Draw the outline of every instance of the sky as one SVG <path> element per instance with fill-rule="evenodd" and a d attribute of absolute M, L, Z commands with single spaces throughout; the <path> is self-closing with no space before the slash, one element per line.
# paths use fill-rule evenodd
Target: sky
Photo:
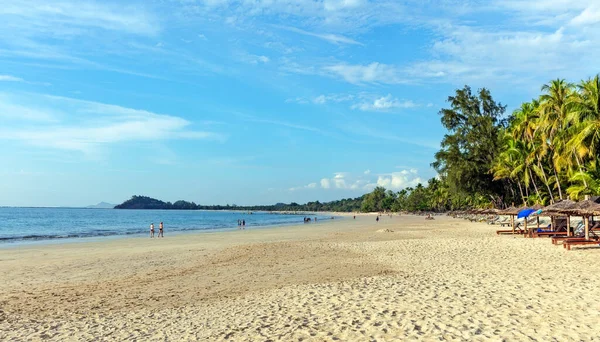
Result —
<path fill-rule="evenodd" d="M 249 205 L 332 200 L 359 196 L 379 185 L 395 191 L 424 182 L 437 175 L 430 165 L 444 133 L 438 113 L 454 90 L 468 84 L 474 89 L 485 87 L 510 111 L 539 94 L 542 84 L 560 77 L 576 83 L 600 72 L 600 2 L 589 0 L 390 1 L 350 0 L 151 0 L 143 1 L 31 0 L 0 0 L 0 206 L 83 206 L 104 201 L 117 204 L 137 194 L 170 201 L 182 199 L 198 203 Z"/>

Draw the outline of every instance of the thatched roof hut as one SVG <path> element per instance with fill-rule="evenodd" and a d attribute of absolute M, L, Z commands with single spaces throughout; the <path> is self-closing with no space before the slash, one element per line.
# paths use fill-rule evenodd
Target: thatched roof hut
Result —
<path fill-rule="evenodd" d="M 484 214 L 497 214 L 498 212 L 498 210 L 494 208 L 487 208 L 489 209 L 484 209 L 479 213 Z"/>
<path fill-rule="evenodd" d="M 519 211 L 520 211 L 526 208 L 525 207 L 519 208 L 517 208 L 513 206 L 510 207 L 505 209 L 498 212 L 498 214 L 505 215 L 517 215 Z"/>
<path fill-rule="evenodd" d="M 555 203 L 546 207 L 542 208 L 542 215 L 545 215 L 556 216 L 560 214 L 564 214 L 566 210 L 575 205 L 577 203 L 573 201 L 567 199 Z"/>
<path fill-rule="evenodd" d="M 562 210 L 566 214 L 577 216 L 589 216 L 600 215 L 600 204 L 592 200 L 583 200 L 572 205 Z"/>

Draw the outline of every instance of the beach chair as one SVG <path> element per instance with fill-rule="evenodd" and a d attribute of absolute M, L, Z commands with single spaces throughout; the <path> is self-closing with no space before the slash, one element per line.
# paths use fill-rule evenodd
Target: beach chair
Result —
<path fill-rule="evenodd" d="M 500 220 L 500 216 L 496 216 L 488 218 L 487 223 L 487 224 L 492 225 L 499 221 Z"/>
<path fill-rule="evenodd" d="M 501 217 L 499 215 L 496 221 L 491 223 L 492 224 L 498 224 L 502 226 L 505 224 L 510 224 L 508 217 Z"/>
<path fill-rule="evenodd" d="M 523 234 L 525 233 L 523 229 L 521 228 L 521 224 L 522 223 L 518 222 L 515 227 L 514 234 Z M 513 230 L 511 229 L 509 230 L 497 230 L 496 233 L 498 235 L 513 234 Z"/>
<path fill-rule="evenodd" d="M 578 232 L 577 237 L 569 237 L 565 239 L 554 241 L 552 242 L 555 244 L 562 242 L 564 248 L 570 251 L 571 246 L 578 245 L 593 245 L 597 244 L 600 245 L 600 236 L 596 233 L 600 231 L 600 222 L 594 222 L 589 228 L 589 239 L 586 239 L 583 231 Z"/>
<path fill-rule="evenodd" d="M 552 236 L 552 242 L 554 245 L 561 244 L 567 240 L 571 240 L 575 241 L 580 240 L 585 240 L 584 231 L 584 222 L 579 222 L 577 226 L 573 229 L 574 235 L 572 236 L 567 236 L 563 235 L 559 236 Z M 590 235 L 596 236 L 595 231 L 600 231 L 600 222 L 591 222 L 589 229 Z"/>
<path fill-rule="evenodd" d="M 565 217 L 560 219 L 555 219 L 555 223 L 556 229 L 552 230 L 530 230 L 530 237 L 534 238 L 541 237 L 568 236 L 567 227 L 567 222 Z"/>
<path fill-rule="evenodd" d="M 600 246 L 600 240 L 596 238 L 592 239 L 590 236 L 590 239 L 578 240 L 567 241 L 563 243 L 563 247 L 567 249 L 567 250 L 571 250 L 572 246 L 592 245 L 596 245 Z"/>
<path fill-rule="evenodd" d="M 503 227 L 509 227 L 511 224 L 510 220 L 507 216 L 504 221 L 500 222 L 500 226 Z"/>

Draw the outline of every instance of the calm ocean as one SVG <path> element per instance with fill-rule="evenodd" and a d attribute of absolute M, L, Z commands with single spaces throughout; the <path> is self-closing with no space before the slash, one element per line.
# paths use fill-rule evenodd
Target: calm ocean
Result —
<path fill-rule="evenodd" d="M 246 228 L 298 224 L 302 224 L 304 215 L 271 214 L 263 212 L 255 212 L 251 214 L 244 212 L 218 211 L 141 210 L 88 209 L 70 208 L 5 208 L 0 208 L 0 245 L 38 241 L 66 241 L 61 239 L 73 239 L 107 237 L 112 236 L 129 236 L 149 234 L 149 224 L 154 223 L 156 233 L 160 222 L 164 222 L 165 230 L 165 236 L 175 232 L 237 230 L 237 219 L 246 220 Z M 330 219 L 324 216 L 311 214 L 311 218 Z"/>

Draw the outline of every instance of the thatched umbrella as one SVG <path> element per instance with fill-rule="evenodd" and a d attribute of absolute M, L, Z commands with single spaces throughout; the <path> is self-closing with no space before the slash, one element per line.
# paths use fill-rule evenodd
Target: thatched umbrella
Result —
<path fill-rule="evenodd" d="M 497 213 L 504 215 L 510 215 L 512 229 L 514 235 L 515 231 L 514 216 L 518 214 L 518 212 L 525 208 L 526 207 L 518 208 L 512 206 L 508 208 L 500 211 Z"/>
<path fill-rule="evenodd" d="M 600 213 L 600 204 L 592 200 L 588 199 L 586 200 L 580 201 L 566 209 L 563 210 L 573 215 L 582 216 L 584 220 L 585 230 L 585 239 L 589 239 L 589 217 L 596 215 Z"/>
<path fill-rule="evenodd" d="M 497 214 L 499 213 L 497 209 L 491 208 L 487 208 L 489 209 L 484 209 L 480 212 L 483 214 Z"/>
<path fill-rule="evenodd" d="M 555 230 L 556 228 L 555 222 L 555 218 L 561 214 L 566 214 L 567 222 L 567 235 L 569 236 L 571 235 L 570 228 L 570 214 L 563 212 L 576 204 L 576 202 L 566 199 L 545 207 L 541 209 L 543 213 L 550 216 L 552 220 L 552 229 Z"/>

